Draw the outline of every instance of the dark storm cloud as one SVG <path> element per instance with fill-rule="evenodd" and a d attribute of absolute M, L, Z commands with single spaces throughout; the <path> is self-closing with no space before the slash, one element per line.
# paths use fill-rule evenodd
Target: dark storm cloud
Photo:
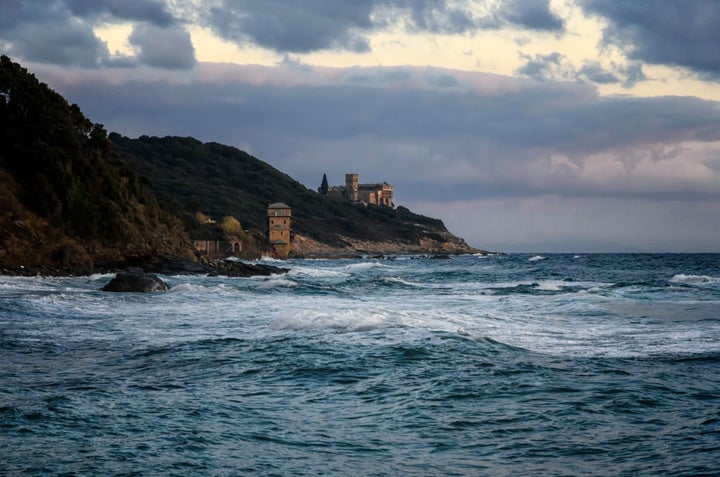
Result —
<path fill-rule="evenodd" d="M 135 65 L 137 61 L 126 58 L 112 58 L 105 43 L 96 36 L 93 29 L 97 22 L 134 20 L 149 25 L 157 25 L 157 31 L 162 31 L 159 27 L 170 28 L 174 20 L 163 2 L 155 0 L 58 0 L 43 2 L 24 0 L 4 0 L 0 5 L 0 42 L 6 53 L 23 61 L 90 67 L 99 67 L 105 65 Z M 154 60 L 154 53 L 158 51 L 158 44 L 146 35 L 138 40 L 144 54 L 149 55 L 149 60 Z M 177 45 L 182 51 L 178 53 L 172 52 L 169 63 L 177 65 L 177 55 L 187 55 L 187 42 L 181 41 Z"/>
<path fill-rule="evenodd" d="M 85 18 L 102 17 L 120 20 L 129 20 L 146 22 L 160 26 L 169 26 L 175 22 L 173 15 L 169 12 L 165 3 L 163 0 L 63 0 L 72 14 L 78 17 Z"/>
<path fill-rule="evenodd" d="M 146 24 L 142 24 L 135 28 L 128 41 L 140 50 L 137 56 L 137 61 L 142 64 L 165 69 L 185 69 L 192 68 L 196 63 L 193 47 L 189 33 L 180 27 L 162 28 Z"/>
<path fill-rule="evenodd" d="M 456 2 L 445 0 L 335 0 L 331 2 L 320 0 L 220 0 L 206 12 L 199 12 L 200 17 L 221 37 L 239 43 L 252 43 L 281 52 L 304 53 L 320 50 L 343 50 L 362 52 L 370 50 L 367 35 L 373 31 L 399 25 L 412 32 L 429 32 L 443 34 L 460 34 L 485 28 L 497 29 L 512 25 L 537 30 L 559 31 L 563 26 L 562 20 L 550 11 L 548 0 L 513 0 L 497 5 L 486 15 L 477 15 L 476 12 L 485 11 L 487 2 L 483 0 L 467 0 Z"/>
<path fill-rule="evenodd" d="M 355 30 L 359 29 L 364 30 L 372 25 L 369 17 L 372 6 L 366 2 L 340 1 L 327 2 L 320 0 L 273 0 L 260 2 L 252 0 L 225 0 L 210 8 L 205 19 L 218 34 L 227 39 L 238 42 L 250 41 L 262 46 L 279 51 L 302 52 L 332 48 L 356 51 L 366 51 L 369 47 L 365 38 Z"/>
<path fill-rule="evenodd" d="M 617 1 L 597 0 L 580 0 L 579 2 L 587 12 L 601 16 L 607 20 L 608 25 L 604 33 L 604 41 L 617 45 L 627 51 L 630 58 L 654 64 L 664 64 L 684 67 L 699 73 L 720 78 L 720 1 L 714 0 L 657 1 L 653 0 Z"/>
<path fill-rule="evenodd" d="M 88 67 L 98 67 L 109 55 L 106 45 L 97 39 L 90 25 L 80 20 L 69 18 L 56 22 L 51 21 L 45 24 L 35 23 L 24 24 L 22 28 L 5 31 L 9 34 L 0 34 L 6 40 L 6 47 L 9 54 L 28 61 L 66 65 L 72 65 Z"/>
<path fill-rule="evenodd" d="M 319 171 L 341 175 L 347 168 L 361 169 L 372 178 L 397 177 L 406 194 L 413 194 L 417 184 L 436 182 L 437 188 L 423 192 L 428 199 L 444 200 L 458 196 L 441 191 L 459 190 L 466 199 L 498 194 L 492 191 L 511 190 L 515 196 L 549 193 L 579 197 L 584 195 L 686 199 L 711 196 L 720 199 L 715 162 L 686 164 L 707 169 L 702 174 L 716 174 L 702 184 L 664 179 L 660 186 L 652 176 L 633 179 L 632 172 L 651 163 L 683 169 L 679 143 L 720 141 L 720 109 L 715 102 L 679 97 L 648 98 L 598 97 L 594 88 L 575 83 L 534 82 L 508 79 L 509 87 L 496 87 L 502 76 L 477 75 L 478 82 L 488 84 L 488 90 L 459 81 L 449 82 L 447 73 L 432 69 L 383 69 L 349 70 L 352 81 L 339 75 L 335 85 L 305 86 L 244 82 L 193 83 L 171 86 L 159 80 L 119 84 L 97 81 L 57 85 L 92 118 L 126 135 L 186 135 L 240 146 L 313 187 Z M 594 167 L 620 167 L 629 173 L 621 183 L 600 173 L 583 174 L 590 161 Z M 233 72 L 249 71 L 234 67 Z"/>
<path fill-rule="evenodd" d="M 197 22 L 210 28 L 221 37 L 241 45 L 254 44 L 283 53 L 305 53 L 323 50 L 370 52 L 369 34 L 398 27 L 412 33 L 463 34 L 480 30 L 516 27 L 557 32 L 563 28 L 563 21 L 549 9 L 549 0 L 509 0 L 497 3 L 486 0 L 254 0 L 209 0 L 199 3 L 188 0 L 53 0 L 46 2 L 27 0 L 5 0 L 0 5 L 0 44 L 10 55 L 26 61 L 85 66 L 132 65 L 139 62 L 126 58 L 111 58 L 106 45 L 93 33 L 93 27 L 103 23 L 130 21 L 165 30 L 164 37 L 175 28 Z M 162 64 L 154 54 L 160 46 L 151 38 L 142 37 L 135 42 L 147 47 L 139 63 Z M 172 69 L 195 64 L 187 58 L 187 42 L 183 40 L 179 45 L 184 49 L 178 56 L 171 52 L 167 63 Z"/>
<path fill-rule="evenodd" d="M 274 0 L 258 2 L 253 0 L 224 0 L 208 10 L 205 19 L 217 34 L 225 38 L 239 43 L 250 42 L 279 51 L 292 52 L 306 52 L 324 49 L 345 49 L 353 51 L 366 51 L 369 47 L 366 38 L 359 32 L 367 29 L 371 26 L 370 13 L 373 6 L 367 2 L 345 1 L 326 2 L 321 0 Z"/>
<path fill-rule="evenodd" d="M 512 0 L 503 6 L 502 14 L 509 22 L 534 30 L 559 31 L 563 29 L 564 21 L 549 10 L 549 0 Z"/>
<path fill-rule="evenodd" d="M 17 0 L 8 0 L 0 3 L 0 42 L 8 54 L 28 61 L 70 65 L 91 66 L 98 66 L 102 59 L 109 55 L 107 47 L 99 41 L 92 30 L 92 25 L 80 18 L 74 17 L 64 3 L 58 2 L 43 3 Z"/>

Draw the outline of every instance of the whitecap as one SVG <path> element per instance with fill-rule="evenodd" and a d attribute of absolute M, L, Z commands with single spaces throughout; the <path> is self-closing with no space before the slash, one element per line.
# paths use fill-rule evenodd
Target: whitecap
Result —
<path fill-rule="evenodd" d="M 673 276 L 670 282 L 673 283 L 691 284 L 695 285 L 700 284 L 705 284 L 712 283 L 718 281 L 718 279 L 709 276 L 701 275 L 694 275 L 678 274 Z"/>
<path fill-rule="evenodd" d="M 314 268 L 292 268 L 287 275 L 290 276 L 303 276 L 315 278 L 347 277 L 351 274 L 328 269 Z"/>
<path fill-rule="evenodd" d="M 290 314 L 284 314 L 277 318 L 273 325 L 276 329 L 287 330 L 337 329 L 348 331 L 365 331 L 387 327 L 390 313 L 382 310 L 338 310 L 330 312 L 311 310 L 306 310 Z"/>
<path fill-rule="evenodd" d="M 191 293 L 208 291 L 208 286 L 186 283 L 181 283 L 176 285 L 171 286 L 169 291 L 175 293 L 184 293 L 191 292 Z"/>
<path fill-rule="evenodd" d="M 537 284 L 536 288 L 537 290 L 548 291 L 558 291 L 562 290 L 562 288 L 561 284 L 556 281 L 544 281 L 538 284 Z"/>
<path fill-rule="evenodd" d="M 374 268 L 387 267 L 387 265 L 382 264 L 378 262 L 361 262 L 359 263 L 347 264 L 344 268 L 350 270 L 360 270 Z"/>
<path fill-rule="evenodd" d="M 527 261 L 533 262 L 538 261 L 545 260 L 546 257 L 538 255 L 532 257 Z"/>
<path fill-rule="evenodd" d="M 271 276 L 271 278 L 263 281 L 258 284 L 258 288 L 266 289 L 277 288 L 293 288 L 299 286 L 297 282 L 285 278 L 281 278 L 281 276 Z"/>

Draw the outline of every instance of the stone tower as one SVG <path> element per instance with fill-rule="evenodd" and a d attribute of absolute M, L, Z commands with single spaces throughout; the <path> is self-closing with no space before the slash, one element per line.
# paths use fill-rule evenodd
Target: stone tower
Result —
<path fill-rule="evenodd" d="M 283 203 L 272 203 L 267 207 L 268 223 L 268 237 L 273 255 L 278 258 L 287 258 L 291 252 L 292 232 L 292 221 L 291 208 L 287 205 Z"/>
<path fill-rule="evenodd" d="M 349 200 L 355 202 L 359 201 L 359 176 L 356 172 L 351 174 L 346 174 L 346 180 L 345 197 Z"/>

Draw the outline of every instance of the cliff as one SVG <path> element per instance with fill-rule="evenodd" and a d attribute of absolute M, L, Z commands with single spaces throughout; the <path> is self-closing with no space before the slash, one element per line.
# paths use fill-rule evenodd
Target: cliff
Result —
<path fill-rule="evenodd" d="M 114 158 L 113 147 L 102 124 L 94 124 L 84 116 L 77 105 L 72 105 L 6 56 L 0 57 L 0 265 L 6 272 L 24 267 L 46 273 L 85 273 L 100 267 L 122 264 L 127 258 L 163 255 L 190 256 L 191 252 L 189 240 L 179 221 L 162 210 L 148 186 L 133 170 Z"/>

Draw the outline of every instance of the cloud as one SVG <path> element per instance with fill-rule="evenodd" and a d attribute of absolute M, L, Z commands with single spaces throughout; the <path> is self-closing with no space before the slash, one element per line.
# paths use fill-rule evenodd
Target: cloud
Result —
<path fill-rule="evenodd" d="M 138 48 L 137 62 L 144 65 L 167 69 L 183 69 L 192 68 L 196 63 L 193 45 L 189 33 L 181 27 L 163 28 L 148 24 L 139 24 L 133 31 L 129 38 L 130 44 Z"/>
<path fill-rule="evenodd" d="M 165 2 L 161 0 L 63 0 L 67 7 L 74 16 L 81 18 L 98 18 L 105 19 L 139 21 L 158 26 L 167 27 L 175 23 L 175 19 L 169 11 Z"/>
<path fill-rule="evenodd" d="M 549 0 L 510 0 L 503 8 L 501 15 L 508 21 L 517 25 L 533 30 L 559 31 L 564 28 L 564 21 L 550 10 L 549 5 Z"/>
<path fill-rule="evenodd" d="M 268 0 L 261 2 L 250 0 L 217 0 L 204 12 L 198 12 L 203 22 L 223 38 L 241 44 L 251 43 L 283 53 L 305 53 L 322 50 L 342 50 L 365 53 L 370 50 L 369 35 L 374 32 L 399 27 L 413 33 L 460 34 L 486 29 L 499 29 L 514 25 L 535 30 L 560 31 L 563 27 L 562 19 L 550 11 L 548 0 L 512 0 L 498 4 L 483 0 L 368 0 L 360 2 L 353 0 L 336 0 L 329 2 L 314 0 Z"/>
<path fill-rule="evenodd" d="M 98 23 L 118 21 L 137 21 L 141 24 L 136 43 L 145 56 L 140 62 L 145 63 L 149 61 L 160 64 L 156 54 L 160 45 L 151 39 L 147 32 L 154 31 L 156 38 L 160 31 L 172 32 L 174 19 L 164 2 L 153 0 L 58 0 L 51 2 L 40 2 L 17 0 L 5 0 L 0 5 L 0 45 L 4 45 L 8 54 L 24 61 L 96 68 L 111 65 L 134 65 L 139 63 L 129 58 L 112 58 L 106 44 L 95 35 L 94 28 Z M 167 51 L 170 56 L 168 64 L 177 65 L 179 55 L 187 55 L 187 43 L 175 32 L 174 37 L 182 51 L 178 53 Z M 165 37 L 170 40 L 170 34 L 166 32 Z"/>
<path fill-rule="evenodd" d="M 8 54 L 30 61 L 83 66 L 96 66 L 100 64 L 101 59 L 108 56 L 107 47 L 97 39 L 92 30 L 92 25 L 82 19 L 73 16 L 67 6 L 61 2 L 43 6 L 38 2 L 29 2 L 18 0 L 9 0 L 0 4 L 0 39 L 4 44 Z"/>
<path fill-rule="evenodd" d="M 203 15 L 203 20 L 221 37 L 241 44 L 251 42 L 263 47 L 283 52 L 302 53 L 325 49 L 347 50 L 360 52 L 369 50 L 369 45 L 362 31 L 370 28 L 372 24 L 370 17 L 372 3 L 343 0 L 328 2 L 312 0 L 279 0 L 258 2 L 253 0 L 222 0 L 216 2 Z"/>
<path fill-rule="evenodd" d="M 525 64 L 514 71 L 518 75 L 541 81 L 549 80 L 556 81 L 575 81 L 594 84 L 610 84 L 621 83 L 623 87 L 630 88 L 638 82 L 647 80 L 640 64 L 636 62 L 625 65 L 620 65 L 612 63 L 610 68 L 606 68 L 598 61 L 587 61 L 578 69 L 571 63 L 567 57 L 557 52 L 546 54 L 537 54 L 532 56 L 521 54 L 521 58 L 525 59 Z"/>
<path fill-rule="evenodd" d="M 578 76 L 586 78 L 590 82 L 600 84 L 618 83 L 619 79 L 611 72 L 602 67 L 599 62 L 593 62 L 587 63 L 578 71 Z"/>
<path fill-rule="evenodd" d="M 516 70 L 516 74 L 538 80 L 568 80 L 576 77 L 576 72 L 573 66 L 570 64 L 565 56 L 557 52 L 546 54 L 537 54 L 533 56 L 527 55 L 520 55 L 526 61 L 525 65 Z"/>
<path fill-rule="evenodd" d="M 651 0 L 637 0 L 633 2 L 597 0 L 579 0 L 580 5 L 588 12 L 602 17 L 608 22 L 604 34 L 604 42 L 619 46 L 631 59 L 643 61 L 647 63 L 679 66 L 716 79 L 720 77 L 720 20 L 720 3 L 716 0 L 659 1 Z"/>

